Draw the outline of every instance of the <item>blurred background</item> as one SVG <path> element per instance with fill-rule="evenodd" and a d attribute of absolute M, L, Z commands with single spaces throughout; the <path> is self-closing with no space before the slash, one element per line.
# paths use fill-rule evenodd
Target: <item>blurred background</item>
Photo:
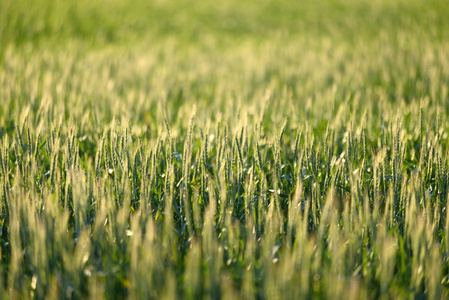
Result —
<path fill-rule="evenodd" d="M 0 5 L 0 76 L 2 113 L 17 119 L 25 107 L 35 108 L 47 107 L 50 114 L 84 122 L 94 129 L 96 123 L 124 117 L 147 126 L 163 123 L 160 116 L 165 115 L 174 124 L 196 104 L 199 117 L 205 121 L 217 119 L 219 115 L 231 116 L 242 107 L 250 117 L 260 114 L 263 106 L 270 110 L 272 121 L 281 121 L 287 111 L 296 120 L 308 118 L 313 126 L 321 126 L 335 117 L 342 104 L 357 114 L 368 108 L 378 112 L 380 103 L 391 108 L 418 104 L 423 99 L 432 106 L 448 109 L 449 56 L 449 2 L 436 0 L 386 1 L 319 0 L 315 1 L 253 1 L 243 0 L 209 1 L 187 0 L 167 1 L 79 0 L 1 0 Z"/>
<path fill-rule="evenodd" d="M 232 0 L 220 1 L 179 0 L 175 1 L 162 0 L 150 1 L 137 0 L 131 3 L 123 0 L 68 1 L 58 0 L 3 0 L 0 4 L 0 32 L 3 46 L 9 43 L 38 42 L 56 39 L 61 42 L 76 38 L 92 44 L 134 42 L 138 40 L 151 41 L 160 38 L 172 38 L 188 43 L 224 43 L 244 39 L 258 39 L 262 40 L 288 38 L 306 35 L 310 38 L 321 38 L 326 37 L 350 43 L 377 38 L 381 35 L 399 34 L 404 31 L 441 41 L 447 38 L 447 20 L 449 8 L 447 1 L 430 0 L 394 1 L 377 0 L 373 1 L 333 0 L 303 1 L 272 0 L 251 1 L 247 0 L 239 1 Z"/>

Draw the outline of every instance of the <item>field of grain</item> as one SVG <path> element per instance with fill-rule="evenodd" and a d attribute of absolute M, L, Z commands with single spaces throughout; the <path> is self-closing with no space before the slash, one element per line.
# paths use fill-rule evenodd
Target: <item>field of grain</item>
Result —
<path fill-rule="evenodd" d="M 139 0 L 1 0 L 0 13 L 0 299 L 295 299 L 327 298 L 332 299 L 449 298 L 449 2 L 437 0 L 373 0 L 261 1 Z"/>

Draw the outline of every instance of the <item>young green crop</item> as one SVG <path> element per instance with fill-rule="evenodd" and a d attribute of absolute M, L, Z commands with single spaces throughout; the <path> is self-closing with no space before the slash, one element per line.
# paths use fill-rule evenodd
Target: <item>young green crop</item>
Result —
<path fill-rule="evenodd" d="M 0 1 L 0 298 L 140 299 L 207 298 L 277 299 L 318 298 L 449 298 L 449 207 L 448 200 L 449 68 L 448 4 L 443 1 L 359 1 L 333 0 L 313 2 L 270 1 L 209 3 L 198 1 L 135 1 L 132 6 L 122 1 Z"/>

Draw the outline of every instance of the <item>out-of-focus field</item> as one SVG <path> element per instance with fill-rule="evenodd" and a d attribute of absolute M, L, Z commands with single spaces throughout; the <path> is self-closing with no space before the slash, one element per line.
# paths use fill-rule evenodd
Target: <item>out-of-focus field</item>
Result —
<path fill-rule="evenodd" d="M 322 298 L 449 298 L 449 188 L 449 1 L 328 0 L 310 1 L 209 1 L 1 0 L 0 11 L 0 298 L 142 299 L 205 298 L 277 299 Z"/>

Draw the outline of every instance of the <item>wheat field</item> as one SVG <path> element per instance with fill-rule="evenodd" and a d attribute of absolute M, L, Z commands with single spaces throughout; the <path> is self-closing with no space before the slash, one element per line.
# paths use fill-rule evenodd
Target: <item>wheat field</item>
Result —
<path fill-rule="evenodd" d="M 440 299 L 449 297 L 449 146 L 449 1 L 400 0 L 236 1 L 163 0 L 127 2 L 123 0 L 1 0 L 0 13 L 0 299 L 248 299 Z"/>

